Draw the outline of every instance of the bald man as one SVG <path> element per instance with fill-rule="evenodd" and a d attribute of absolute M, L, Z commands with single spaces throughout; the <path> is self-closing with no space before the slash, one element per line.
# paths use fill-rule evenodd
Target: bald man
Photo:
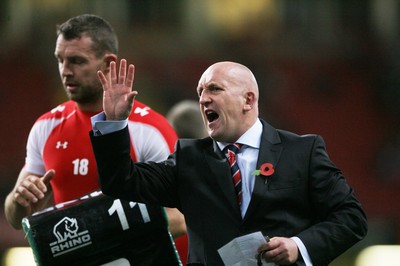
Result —
<path fill-rule="evenodd" d="M 186 139 L 178 140 L 175 150 L 166 161 L 159 163 L 133 163 L 129 156 L 129 132 L 126 125 L 137 92 L 132 90 L 135 67 L 122 60 L 117 74 L 115 61 L 110 66 L 112 71 L 106 76 L 99 71 L 99 77 L 104 89 L 104 113 L 92 118 L 93 129 L 91 139 L 97 162 L 100 184 L 104 193 L 119 198 L 177 208 L 185 215 L 189 241 L 188 265 L 224 265 L 217 250 L 236 237 L 259 231 L 271 237 L 271 241 L 260 246 L 254 256 L 279 265 L 326 265 L 364 237 L 368 231 L 365 214 L 351 187 L 347 183 L 341 172 L 329 158 L 322 137 L 315 135 L 302 136 L 275 128 L 259 117 L 258 106 L 259 96 L 257 82 L 253 74 L 246 66 L 233 62 L 219 62 L 210 66 L 201 76 L 197 88 L 201 113 L 209 137 L 201 139 Z M 112 127 L 102 131 L 101 123 Z"/>

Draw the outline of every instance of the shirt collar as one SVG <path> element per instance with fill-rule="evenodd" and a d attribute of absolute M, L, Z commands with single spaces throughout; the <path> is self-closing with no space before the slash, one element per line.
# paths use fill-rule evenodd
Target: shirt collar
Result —
<path fill-rule="evenodd" d="M 247 130 L 236 142 L 236 143 L 240 143 L 253 148 L 259 149 L 260 147 L 262 131 L 263 130 L 261 121 L 260 121 L 258 117 L 255 123 L 254 123 L 252 127 Z M 223 149 L 230 143 L 217 142 L 217 144 L 221 150 L 225 150 Z"/>

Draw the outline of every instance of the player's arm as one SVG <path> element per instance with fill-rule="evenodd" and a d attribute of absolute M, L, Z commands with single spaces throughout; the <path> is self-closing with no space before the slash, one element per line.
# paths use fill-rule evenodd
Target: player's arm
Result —
<path fill-rule="evenodd" d="M 169 230 L 174 239 L 175 239 L 185 234 L 186 234 L 186 226 L 184 216 L 178 209 L 174 208 L 166 208 L 165 207 L 168 218 L 169 224 Z"/>
<path fill-rule="evenodd" d="M 15 186 L 5 199 L 5 216 L 9 224 L 15 228 L 20 229 L 22 228 L 21 219 L 33 213 L 51 205 L 52 191 L 49 182 L 55 173 L 54 170 L 47 171 L 44 176 L 39 176 L 28 172 L 23 168 L 19 175 Z"/>

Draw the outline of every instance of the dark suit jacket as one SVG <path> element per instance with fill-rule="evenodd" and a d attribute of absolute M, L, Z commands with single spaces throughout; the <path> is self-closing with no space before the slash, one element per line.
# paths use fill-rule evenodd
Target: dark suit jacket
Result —
<path fill-rule="evenodd" d="M 159 163 L 133 163 L 130 158 L 129 133 L 127 129 L 101 136 L 90 135 L 97 162 L 101 188 L 104 194 L 129 200 L 177 208 L 185 215 L 189 241 L 189 254 L 188 263 L 200 263 L 206 265 L 223 265 L 217 250 L 235 237 L 257 231 L 269 236 L 299 237 L 306 247 L 314 265 L 325 265 L 364 237 L 367 231 L 367 221 L 360 204 L 340 171 L 329 159 L 322 137 L 315 135 L 307 135 L 301 136 L 274 128 L 262 120 L 263 132 L 257 167 L 267 162 L 272 163 L 275 169 L 274 174 L 268 177 L 256 176 L 254 191 L 245 217 L 242 219 L 236 200 L 227 159 L 211 138 L 195 140 L 184 139 L 178 140 L 175 151 L 166 161 Z"/>

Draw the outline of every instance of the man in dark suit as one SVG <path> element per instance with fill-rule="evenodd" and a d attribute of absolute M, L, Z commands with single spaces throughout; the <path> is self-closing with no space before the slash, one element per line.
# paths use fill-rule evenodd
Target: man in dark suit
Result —
<path fill-rule="evenodd" d="M 367 231 L 367 221 L 361 206 L 341 172 L 329 159 L 323 139 L 317 135 L 300 136 L 286 131 L 276 129 L 258 117 L 258 87 L 255 77 L 247 67 L 233 62 L 219 62 L 209 67 L 200 78 L 197 90 L 202 115 L 209 137 L 201 139 L 182 139 L 177 142 L 175 152 L 163 163 L 132 163 L 129 154 L 129 133 L 126 127 L 126 119 L 132 109 L 132 104 L 137 92 L 132 90 L 134 75 L 134 66 L 121 59 L 118 75 L 115 61 L 111 65 L 111 70 L 108 76 L 98 72 L 104 91 L 104 113 L 92 118 L 93 128 L 91 139 L 97 162 L 100 185 L 104 193 L 119 198 L 177 208 L 185 215 L 189 241 L 189 253 L 188 264 L 199 265 L 224 265 L 217 250 L 236 237 L 258 231 L 271 237 L 271 241 L 259 247 L 258 251 L 265 261 L 281 265 L 326 265 L 365 236 Z M 224 147 L 235 143 L 239 144 L 240 150 L 234 158 L 227 159 Z M 231 171 L 235 164 L 239 166 L 239 190 L 233 185 Z"/>

